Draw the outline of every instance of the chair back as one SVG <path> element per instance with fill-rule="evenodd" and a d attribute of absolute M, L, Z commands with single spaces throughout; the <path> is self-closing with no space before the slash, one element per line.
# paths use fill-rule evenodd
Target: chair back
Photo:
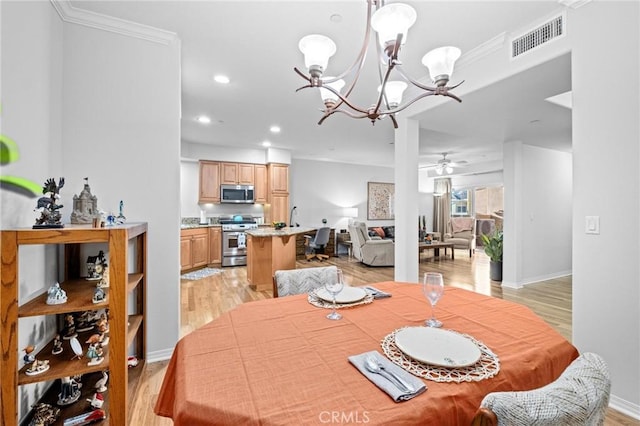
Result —
<path fill-rule="evenodd" d="M 602 357 L 593 353 L 584 353 L 570 364 L 557 380 L 543 387 L 529 391 L 511 392 L 496 392 L 486 395 L 474 420 L 473 425 L 503 425 L 516 424 L 544 426 L 571 425 L 602 425 L 609 401 L 611 382 L 607 366 Z M 492 420 L 491 413 L 495 416 Z"/>
<path fill-rule="evenodd" d="M 369 238 L 367 231 L 367 227 L 365 222 L 359 222 L 357 221 L 348 227 L 352 244 L 352 253 L 355 259 L 362 261 L 362 252 L 361 248 L 366 242 Z"/>
<path fill-rule="evenodd" d="M 273 279 L 273 291 L 274 297 L 279 297 L 304 293 L 308 293 L 315 289 L 323 287 L 326 282 L 337 279 L 337 266 L 330 266 L 288 270 L 281 270 L 275 271 Z"/>
<path fill-rule="evenodd" d="M 323 227 L 318 229 L 315 235 L 315 236 L 311 242 L 313 247 L 322 247 L 326 246 L 329 241 L 330 237 L 330 228 L 328 227 Z"/>

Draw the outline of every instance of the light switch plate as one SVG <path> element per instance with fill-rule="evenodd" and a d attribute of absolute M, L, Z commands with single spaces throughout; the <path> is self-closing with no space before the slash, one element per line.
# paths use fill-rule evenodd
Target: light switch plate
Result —
<path fill-rule="evenodd" d="M 585 216 L 585 230 L 586 234 L 599 234 L 600 232 L 599 216 Z"/>

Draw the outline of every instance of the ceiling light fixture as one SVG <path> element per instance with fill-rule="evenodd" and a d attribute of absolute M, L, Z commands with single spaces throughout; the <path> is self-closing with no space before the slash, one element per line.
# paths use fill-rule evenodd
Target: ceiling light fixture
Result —
<path fill-rule="evenodd" d="M 222 84 L 227 84 L 231 81 L 230 80 L 227 76 L 223 75 L 216 75 L 213 77 L 215 82 Z"/>
<path fill-rule="evenodd" d="M 211 123 L 211 119 L 209 117 L 205 116 L 198 116 L 195 120 L 202 124 L 207 124 Z"/>
<path fill-rule="evenodd" d="M 280 133 L 281 129 L 280 127 L 276 125 L 272 125 L 270 128 L 270 132 L 275 133 Z"/>
<path fill-rule="evenodd" d="M 398 57 L 401 45 L 405 44 L 408 30 L 416 21 L 416 11 L 411 7 L 402 3 L 394 3 L 384 6 L 384 0 L 367 0 L 367 22 L 364 40 L 361 50 L 352 66 L 336 77 L 322 77 L 329 60 L 336 50 L 336 45 L 331 39 L 323 35 L 315 34 L 304 36 L 299 43 L 299 48 L 304 55 L 308 75 L 294 67 L 294 71 L 309 83 L 297 89 L 297 91 L 307 88 L 320 88 L 321 96 L 325 106 L 322 117 L 317 124 L 322 124 L 325 119 L 337 111 L 353 118 L 369 118 L 374 125 L 376 121 L 389 116 L 393 123 L 394 129 L 398 127 L 395 115 L 423 97 L 434 95 L 448 96 L 461 103 L 461 99 L 449 91 L 459 86 L 462 82 L 454 86 L 446 86 L 452 74 L 454 64 L 461 54 L 457 47 L 440 47 L 429 52 L 422 58 L 422 62 L 428 69 L 435 87 L 423 85 L 406 74 Z M 375 103 L 365 108 L 356 105 L 349 98 L 359 78 L 368 50 L 371 28 L 377 33 L 378 72 L 380 81 Z M 417 88 L 420 92 L 408 101 L 402 104 L 402 94 L 408 87 Z M 343 78 L 350 80 L 344 93 L 339 92 L 346 84 Z"/>

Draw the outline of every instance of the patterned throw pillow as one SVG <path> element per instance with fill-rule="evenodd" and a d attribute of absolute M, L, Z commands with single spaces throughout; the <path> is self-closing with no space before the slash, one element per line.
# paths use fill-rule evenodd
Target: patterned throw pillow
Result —
<path fill-rule="evenodd" d="M 372 230 L 375 231 L 377 235 L 381 237 L 381 238 L 385 238 L 385 231 L 380 227 L 376 227 Z"/>

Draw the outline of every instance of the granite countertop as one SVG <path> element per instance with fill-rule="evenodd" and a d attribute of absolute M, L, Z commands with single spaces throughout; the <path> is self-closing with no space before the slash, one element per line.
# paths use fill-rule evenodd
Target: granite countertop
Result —
<path fill-rule="evenodd" d="M 272 227 L 262 227 L 264 228 L 245 230 L 245 233 L 254 237 L 263 237 L 284 236 L 288 236 L 305 233 L 316 230 L 316 228 L 306 227 L 287 227 L 277 230 Z"/>
<path fill-rule="evenodd" d="M 221 227 L 221 224 L 181 224 L 180 228 L 183 229 L 187 229 L 204 228 L 217 227 Z"/>

